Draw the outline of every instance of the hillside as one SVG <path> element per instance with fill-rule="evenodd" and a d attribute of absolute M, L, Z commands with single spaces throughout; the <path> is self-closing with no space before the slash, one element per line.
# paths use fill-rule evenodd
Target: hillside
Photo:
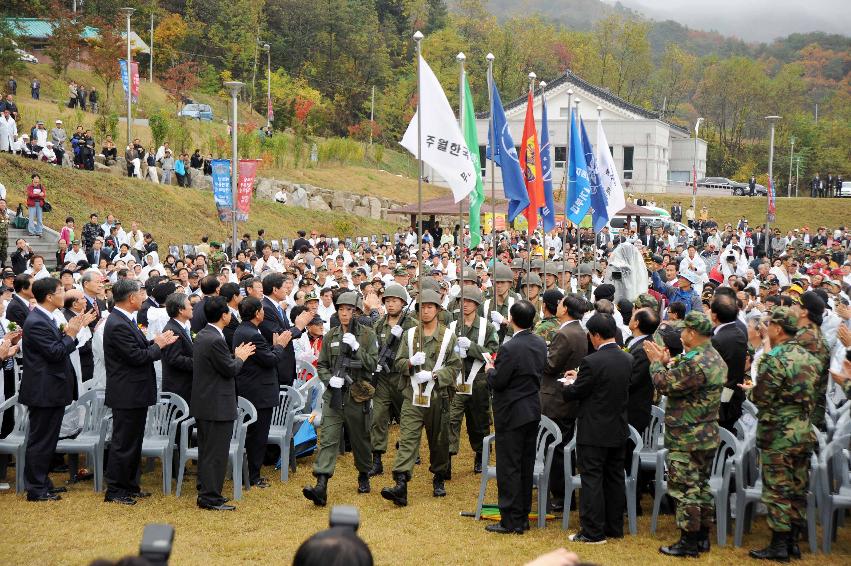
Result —
<path fill-rule="evenodd" d="M 44 215 L 46 225 L 57 230 L 63 225 L 66 216 L 73 216 L 81 227 L 92 211 L 100 214 L 113 213 L 126 224 L 136 219 L 144 231 L 150 231 L 161 245 L 197 242 L 202 234 L 208 234 L 213 239 L 224 239 L 231 234 L 231 225 L 219 222 L 211 193 L 206 191 L 153 184 L 149 182 L 57 167 L 2 153 L 0 157 L 0 181 L 6 186 L 8 206 L 13 210 L 25 199 L 25 189 L 33 172 L 37 172 L 42 178 L 53 212 Z M 258 228 L 265 228 L 269 239 L 292 238 L 297 229 L 311 229 L 341 237 L 392 232 L 397 226 L 389 222 L 355 218 L 344 212 L 320 212 L 286 206 L 271 202 L 261 202 L 254 200 L 252 204 L 248 222 L 239 226 L 240 233 L 247 231 L 255 234 Z"/>

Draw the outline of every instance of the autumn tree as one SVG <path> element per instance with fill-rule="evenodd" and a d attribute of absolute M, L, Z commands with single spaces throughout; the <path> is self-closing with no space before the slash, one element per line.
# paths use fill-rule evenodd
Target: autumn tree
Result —
<path fill-rule="evenodd" d="M 176 13 L 171 13 L 160 21 L 154 30 L 154 43 L 156 47 L 157 56 L 154 61 L 155 68 L 160 72 L 172 67 L 180 62 L 181 58 L 180 50 L 181 51 L 188 35 L 188 26 L 182 16 Z"/>
<path fill-rule="evenodd" d="M 82 19 L 78 18 L 62 4 L 57 2 L 51 8 L 49 22 L 52 28 L 51 35 L 43 52 L 51 59 L 51 68 L 56 75 L 64 77 L 71 62 L 79 61 L 82 48 L 82 36 L 86 26 Z"/>
<path fill-rule="evenodd" d="M 24 66 L 14 49 L 15 45 L 15 34 L 5 20 L 0 20 L 0 77 L 7 77 L 16 74 L 22 70 Z"/>
<path fill-rule="evenodd" d="M 114 83 L 121 78 L 119 60 L 125 56 L 125 43 L 119 28 L 104 20 L 95 20 L 93 23 L 99 28 L 99 37 L 91 41 L 85 57 L 86 63 L 91 67 L 92 71 L 101 81 L 104 85 L 105 100 L 108 105 Z"/>
<path fill-rule="evenodd" d="M 197 87 L 199 80 L 198 72 L 199 66 L 195 61 L 185 61 L 174 66 L 168 69 L 163 73 L 159 77 L 161 87 L 167 92 L 169 99 L 179 107 L 182 102 L 186 99 L 188 94 Z"/>

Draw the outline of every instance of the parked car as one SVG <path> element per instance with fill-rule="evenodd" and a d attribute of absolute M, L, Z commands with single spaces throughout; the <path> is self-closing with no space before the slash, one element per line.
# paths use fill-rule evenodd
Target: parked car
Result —
<path fill-rule="evenodd" d="M 737 182 L 728 178 L 720 177 L 707 177 L 697 180 L 698 187 L 730 190 L 733 195 L 740 196 L 749 195 L 749 184 Z M 765 186 L 757 184 L 755 190 L 756 196 L 767 196 L 767 190 Z"/>
<path fill-rule="evenodd" d="M 745 184 L 743 188 L 736 186 L 732 191 L 733 195 L 740 196 L 749 196 L 750 192 L 749 185 Z M 757 183 L 755 186 L 755 196 L 767 196 L 768 192 L 767 188 L 763 185 Z"/>
<path fill-rule="evenodd" d="M 178 117 L 184 117 L 207 121 L 213 121 L 213 115 L 212 108 L 208 105 L 205 104 L 191 103 L 185 105 L 178 114 Z"/>
<path fill-rule="evenodd" d="M 34 55 L 23 50 L 19 48 L 15 48 L 15 52 L 18 56 L 19 60 L 26 63 L 38 64 L 39 60 Z"/>
<path fill-rule="evenodd" d="M 840 197 L 851 197 L 851 181 L 843 181 L 838 195 Z"/>

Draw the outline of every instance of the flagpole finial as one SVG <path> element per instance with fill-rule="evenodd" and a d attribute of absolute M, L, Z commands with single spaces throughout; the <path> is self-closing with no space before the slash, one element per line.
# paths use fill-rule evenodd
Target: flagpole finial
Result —
<path fill-rule="evenodd" d="M 463 52 L 459 52 L 456 56 L 456 60 L 460 62 L 466 60 L 466 57 L 464 53 Z"/>
<path fill-rule="evenodd" d="M 571 96 L 575 93 L 574 92 L 572 89 L 568 89 L 567 94 Z"/>
<path fill-rule="evenodd" d="M 422 40 L 424 37 L 424 36 L 420 31 L 416 31 L 413 36 L 414 41 L 418 42 Z"/>
<path fill-rule="evenodd" d="M 492 53 L 488 53 L 486 56 L 486 58 L 487 60 L 492 62 L 495 58 L 495 57 Z"/>
<path fill-rule="evenodd" d="M 539 85 L 543 90 L 547 85 L 548 84 L 544 81 L 540 81 Z"/>

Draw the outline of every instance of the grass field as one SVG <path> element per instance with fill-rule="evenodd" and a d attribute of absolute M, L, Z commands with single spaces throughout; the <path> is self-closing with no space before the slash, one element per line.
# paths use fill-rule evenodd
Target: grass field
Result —
<path fill-rule="evenodd" d="M 369 545 L 379 565 L 519 565 L 535 556 L 561 546 L 574 550 L 586 561 L 602 565 L 698 564 L 702 565 L 759 564 L 747 558 L 747 549 L 766 544 L 769 534 L 761 517 L 740 548 L 714 546 L 710 555 L 686 562 L 661 556 L 656 549 L 677 537 L 671 515 L 662 516 L 656 537 L 649 535 L 651 501 L 646 495 L 642 503 L 647 515 L 639 518 L 639 534 L 597 546 L 571 545 L 558 520 L 549 522 L 545 531 L 534 528 L 522 536 L 495 535 L 484 532 L 485 522 L 459 516 L 459 512 L 474 511 L 481 476 L 472 474 L 472 453 L 466 443 L 453 462 L 453 479 L 447 483 L 448 497 L 441 499 L 432 498 L 427 445 L 422 443 L 423 465 L 417 466 L 409 490 L 409 507 L 397 508 L 380 496 L 380 488 L 392 484 L 388 465 L 392 465 L 393 449 L 385 460 L 385 474 L 372 480 L 372 493 L 358 496 L 351 453 L 341 458 L 329 486 L 329 508 L 316 508 L 301 496 L 301 488 L 313 480 L 311 474 L 312 456 L 303 459 L 288 483 L 281 483 L 273 468 L 263 470 L 273 487 L 248 491 L 232 513 L 206 512 L 195 507 L 194 475 L 187 478 L 181 498 L 162 495 L 160 470 L 143 475 L 143 488 L 155 494 L 133 507 L 104 503 L 102 494 L 94 493 L 89 482 L 72 486 L 61 502 L 42 504 L 27 503 L 24 497 L 8 493 L 0 494 L 0 555 L 4 564 L 83 565 L 97 557 L 116 558 L 137 552 L 144 524 L 157 522 L 170 523 L 176 528 L 172 565 L 288 564 L 301 541 L 327 526 L 330 505 L 347 504 L 358 506 L 361 516 L 360 534 Z M 830 556 L 805 554 L 799 565 L 827 565 L 851 564 L 851 539 L 848 526 L 843 528 Z M 486 502 L 496 503 L 495 482 L 491 482 Z M 571 532 L 578 526 L 578 513 L 571 515 Z M 66 476 L 53 475 L 54 482 L 59 486 Z M 232 494 L 231 483 L 226 481 L 225 496 Z"/>

